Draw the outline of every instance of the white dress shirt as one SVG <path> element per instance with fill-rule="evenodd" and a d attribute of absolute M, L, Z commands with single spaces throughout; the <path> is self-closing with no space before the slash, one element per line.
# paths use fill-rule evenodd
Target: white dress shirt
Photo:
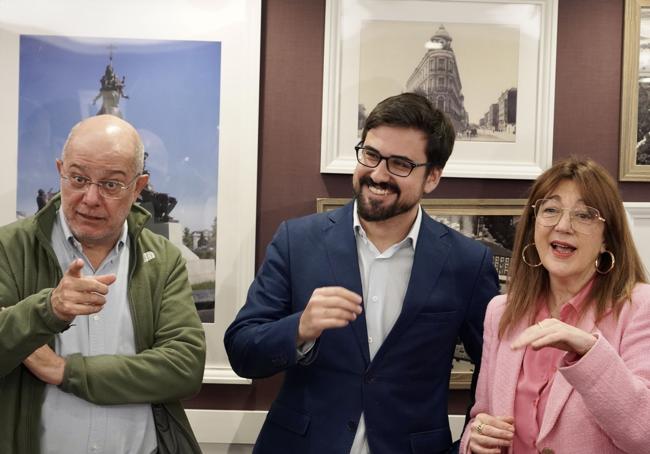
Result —
<path fill-rule="evenodd" d="M 403 302 L 409 282 L 422 216 L 421 209 L 418 209 L 418 214 L 407 236 L 401 241 L 393 245 L 381 253 L 369 239 L 359 221 L 356 202 L 353 211 L 353 220 L 362 286 L 366 325 L 367 329 L 370 358 L 372 360 L 393 327 L 402 309 Z M 364 417 L 362 413 L 350 453 L 355 454 L 369 454 Z"/>

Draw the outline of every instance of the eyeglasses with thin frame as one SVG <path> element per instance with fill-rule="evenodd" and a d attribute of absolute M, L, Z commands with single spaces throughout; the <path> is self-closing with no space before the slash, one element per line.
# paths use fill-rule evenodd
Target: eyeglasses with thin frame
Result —
<path fill-rule="evenodd" d="M 100 194 L 103 197 L 111 199 L 121 199 L 126 195 L 126 191 L 132 186 L 141 174 L 139 172 L 127 185 L 117 180 L 101 180 L 96 182 L 89 178 L 78 174 L 66 174 L 61 173 L 60 176 L 62 180 L 66 182 L 68 186 L 72 191 L 79 192 L 86 192 L 91 185 L 96 185 Z"/>
<path fill-rule="evenodd" d="M 565 211 L 569 212 L 569 216 L 571 227 L 576 231 L 585 234 L 589 234 L 593 233 L 600 222 L 606 222 L 597 209 L 589 206 L 582 206 L 571 208 L 564 208 L 556 199 L 538 199 L 532 207 L 538 224 L 547 227 L 553 227 L 559 223 Z"/>
<path fill-rule="evenodd" d="M 397 156 L 383 156 L 375 149 L 363 146 L 363 142 L 359 142 L 355 147 L 357 159 L 358 162 L 363 165 L 370 168 L 376 168 L 380 164 L 382 160 L 386 160 L 387 170 L 393 175 L 401 177 L 408 177 L 415 168 L 425 166 L 431 166 L 431 163 L 415 163 L 405 158 Z"/>

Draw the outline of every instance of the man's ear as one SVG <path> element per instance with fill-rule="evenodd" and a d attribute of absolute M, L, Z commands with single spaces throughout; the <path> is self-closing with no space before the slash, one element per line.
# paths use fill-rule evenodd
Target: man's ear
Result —
<path fill-rule="evenodd" d="M 144 188 L 147 184 L 149 179 L 149 175 L 147 174 L 143 174 L 139 176 L 138 177 L 135 184 L 135 191 L 133 201 L 134 203 L 140 193 Z"/>
<path fill-rule="evenodd" d="M 442 173 L 442 169 L 438 167 L 432 167 L 429 172 L 426 178 L 423 189 L 424 193 L 428 194 L 432 192 L 438 185 L 440 181 Z"/>

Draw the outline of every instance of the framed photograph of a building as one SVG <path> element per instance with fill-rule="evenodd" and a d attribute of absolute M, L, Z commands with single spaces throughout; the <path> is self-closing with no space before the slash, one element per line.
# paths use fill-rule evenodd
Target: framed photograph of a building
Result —
<path fill-rule="evenodd" d="M 445 176 L 464 177 L 533 179 L 550 165 L 552 157 L 552 139 L 557 9 L 557 0 L 469 1 L 327 0 L 321 155 L 321 173 L 351 173 L 356 162 L 353 147 L 358 141 L 366 117 L 378 102 L 387 97 L 407 91 L 421 93 L 450 117 L 457 133 L 455 149 L 444 171 Z"/>
<path fill-rule="evenodd" d="M 626 0 L 625 5 L 622 93 L 619 177 L 620 181 L 650 181 L 650 0 Z"/>
<path fill-rule="evenodd" d="M 432 218 L 489 247 L 493 256 L 493 263 L 498 273 L 503 294 L 505 293 L 506 279 L 513 249 L 516 224 L 524 209 L 525 199 L 422 199 L 421 206 Z M 474 367 L 464 349 L 462 343 L 458 342 L 454 356 L 454 360 L 450 382 L 450 389 L 469 389 Z M 334 198 L 319 198 L 317 202 L 317 212 L 328 211 L 343 206 L 350 199 Z"/>
<path fill-rule="evenodd" d="M 249 383 L 235 375 L 229 365 L 222 342 L 223 332 L 243 303 L 254 269 L 258 102 L 261 13 L 261 0 L 197 0 L 189 3 L 163 0 L 156 3 L 121 0 L 100 3 L 64 0 L 54 3 L 43 0 L 0 0 L 0 100 L 0 144 L 5 162 L 0 171 L 0 226 L 34 213 L 43 201 L 58 191 L 60 182 L 54 165 L 72 125 L 92 115 L 107 114 L 119 116 L 135 125 L 145 145 L 145 169 L 152 183 L 143 191 L 140 203 L 152 213 L 152 223 L 146 226 L 166 237 L 180 248 L 186 261 L 196 305 L 205 327 L 208 349 L 204 381 L 216 383 Z"/>

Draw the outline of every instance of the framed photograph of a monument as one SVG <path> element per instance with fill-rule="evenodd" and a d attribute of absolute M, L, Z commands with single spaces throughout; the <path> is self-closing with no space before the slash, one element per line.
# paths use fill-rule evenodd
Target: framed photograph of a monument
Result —
<path fill-rule="evenodd" d="M 514 243 L 514 239 L 516 224 L 524 209 L 525 199 L 422 199 L 421 204 L 422 208 L 434 219 L 489 247 L 492 253 L 494 266 L 498 273 L 502 291 L 505 292 L 506 280 Z M 459 340 L 456 346 L 450 382 L 450 389 L 469 389 L 474 366 L 465 352 L 462 344 Z M 350 199 L 336 198 L 318 198 L 317 203 L 317 212 L 329 211 L 344 205 Z"/>
<path fill-rule="evenodd" d="M 650 181 L 650 0 L 626 0 L 625 5 L 622 94 L 619 178 L 622 181 Z"/>
<path fill-rule="evenodd" d="M 552 147 L 557 10 L 557 0 L 477 0 L 471 1 L 327 0 L 321 153 L 321 173 L 352 173 L 356 163 L 354 152 L 366 117 L 380 100 L 404 92 L 419 92 L 450 117 L 457 134 L 454 151 L 444 170 L 444 176 L 460 177 L 533 179 L 551 165 Z"/>
<path fill-rule="evenodd" d="M 105 3 L 82 3 L 72 0 L 53 3 L 43 0 L 0 0 L 0 65 L 0 100 L 0 142 L 5 164 L 0 170 L 0 225 L 35 213 L 47 199 L 59 191 L 60 180 L 55 164 L 71 126 L 90 116 L 105 114 L 121 117 L 136 126 L 145 146 L 145 172 L 149 174 L 149 182 L 138 202 L 153 215 L 148 228 L 167 237 L 181 250 L 186 261 L 196 307 L 203 321 L 209 346 L 204 382 L 248 383 L 231 372 L 222 344 L 223 333 L 245 299 L 247 288 L 253 276 L 256 194 L 257 136 L 261 0 L 201 0 L 190 2 L 158 1 L 153 9 L 149 3 L 115 0 Z"/>

